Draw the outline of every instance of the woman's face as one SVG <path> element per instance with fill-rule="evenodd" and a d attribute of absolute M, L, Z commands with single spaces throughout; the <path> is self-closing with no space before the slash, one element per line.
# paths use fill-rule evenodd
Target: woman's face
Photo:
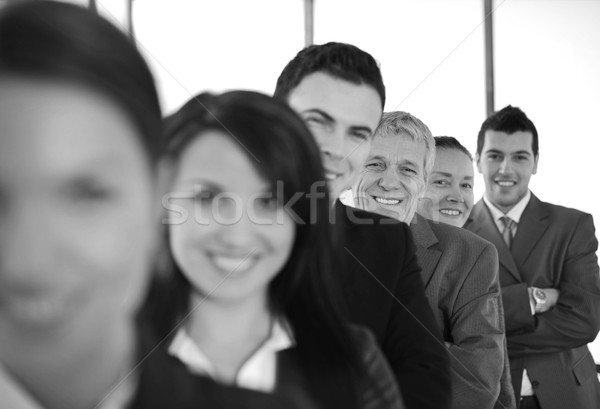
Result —
<path fill-rule="evenodd" d="M 463 152 L 459 150 L 442 148 L 437 150 L 434 166 L 430 175 L 425 195 L 419 202 L 418 212 L 423 216 L 437 222 L 441 222 L 460 227 L 466 223 L 474 203 L 474 195 L 473 191 L 474 177 L 473 165 L 471 159 Z"/>
<path fill-rule="evenodd" d="M 134 126 L 111 101 L 89 90 L 64 84 L 15 78 L 0 78 L 0 332 L 13 329 L 66 328 L 70 331 L 102 329 L 130 319 L 144 292 L 149 268 L 149 260 L 156 237 L 157 211 L 153 173 Z"/>
<path fill-rule="evenodd" d="M 295 223 L 278 203 L 276 195 L 271 195 L 272 188 L 258 172 L 251 156 L 231 137 L 219 131 L 208 131 L 198 136 L 187 145 L 179 160 L 171 195 L 169 218 L 170 244 L 174 259 L 183 273 L 198 293 L 211 299 L 239 302 L 259 297 L 266 301 L 268 285 L 285 264 L 291 252 L 295 236 Z"/>

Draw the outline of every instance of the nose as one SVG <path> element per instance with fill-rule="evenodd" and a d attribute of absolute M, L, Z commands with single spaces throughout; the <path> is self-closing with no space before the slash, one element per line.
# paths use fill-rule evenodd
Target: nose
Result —
<path fill-rule="evenodd" d="M 258 221 L 252 219 L 245 208 L 243 212 L 238 213 L 238 217 L 232 218 L 223 223 L 220 223 L 220 230 L 217 235 L 218 241 L 223 245 L 233 250 L 236 249 L 248 250 L 255 246 L 255 245 L 258 240 Z M 265 223 L 266 221 L 261 219 L 260 223 Z M 277 221 L 271 221 L 274 223 Z"/>
<path fill-rule="evenodd" d="M 509 173 L 512 169 L 510 161 L 510 158 L 507 156 L 506 158 L 505 156 L 500 166 L 499 172 L 502 174 L 504 174 Z"/>
<path fill-rule="evenodd" d="M 323 157 L 329 159 L 338 161 L 344 158 L 346 149 L 345 142 L 344 134 L 340 127 L 336 127 L 329 132 L 325 135 L 322 135 L 319 139 L 321 151 Z"/>
<path fill-rule="evenodd" d="M 451 190 L 446 198 L 447 201 L 453 203 L 464 203 L 464 198 L 461 190 L 460 187 L 455 185 L 456 186 L 452 186 Z"/>
<path fill-rule="evenodd" d="M 401 185 L 400 178 L 396 173 L 392 167 L 388 167 L 385 171 L 382 172 L 379 182 L 379 186 L 384 190 L 391 191 L 399 189 Z"/>

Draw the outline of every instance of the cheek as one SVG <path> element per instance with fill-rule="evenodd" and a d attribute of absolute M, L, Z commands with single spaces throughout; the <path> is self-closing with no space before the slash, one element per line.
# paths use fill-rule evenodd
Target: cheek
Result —
<path fill-rule="evenodd" d="M 366 192 L 370 188 L 376 184 L 379 178 L 374 172 L 366 169 L 362 169 L 354 185 L 356 192 Z"/>
<path fill-rule="evenodd" d="M 354 170 L 358 171 L 363 169 L 368 157 L 370 150 L 370 144 L 366 141 L 362 141 L 364 142 L 348 143 L 346 144 L 347 148 L 345 153 L 351 166 Z"/>
<path fill-rule="evenodd" d="M 111 220 L 107 220 L 95 228 L 88 230 L 86 236 L 71 235 L 73 241 L 68 245 L 72 252 L 69 258 L 72 263 L 70 267 L 74 269 L 76 273 L 85 274 L 86 287 L 98 297 L 101 302 L 112 307 L 127 304 L 131 310 L 136 308 L 145 291 L 157 241 L 157 229 L 151 217 L 137 217 L 133 214 L 128 217 L 120 218 L 116 217 Z"/>

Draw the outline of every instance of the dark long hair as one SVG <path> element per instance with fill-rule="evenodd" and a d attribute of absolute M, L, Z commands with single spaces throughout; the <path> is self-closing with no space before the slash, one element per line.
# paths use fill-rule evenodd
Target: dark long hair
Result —
<path fill-rule="evenodd" d="M 137 128 L 141 143 L 153 161 L 161 153 L 161 111 L 153 78 L 144 60 L 127 36 L 106 20 L 86 9 L 75 5 L 48 1 L 29 1 L 4 7 L 0 12 L 0 74 L 43 79 L 84 86 L 103 94 L 122 107 Z"/>
<path fill-rule="evenodd" d="M 337 263 L 329 220 L 330 204 L 318 149 L 311 134 L 302 120 L 284 103 L 262 94 L 245 91 L 236 91 L 218 95 L 202 94 L 192 99 L 164 122 L 168 146 L 167 157 L 176 162 L 189 143 L 207 130 L 218 130 L 234 138 L 252 158 L 258 172 L 275 187 L 277 181 L 283 181 L 283 202 L 288 203 L 294 196 L 297 200 L 290 207 L 296 220 L 296 235 L 291 255 L 282 269 L 269 285 L 269 303 L 272 313 L 284 316 L 292 327 L 297 345 L 294 352 L 316 398 L 328 407 L 357 407 L 357 381 L 364 371 L 360 352 L 337 304 L 339 297 L 334 290 L 332 279 Z M 177 266 L 173 264 L 168 303 L 157 309 L 163 312 L 159 322 L 163 336 L 167 335 L 189 310 L 190 286 Z M 313 186 L 319 188 L 310 195 Z"/>

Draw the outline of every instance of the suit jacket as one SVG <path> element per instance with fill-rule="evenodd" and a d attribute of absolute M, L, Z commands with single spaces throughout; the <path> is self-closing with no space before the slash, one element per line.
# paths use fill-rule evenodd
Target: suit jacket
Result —
<path fill-rule="evenodd" d="M 345 206 L 339 200 L 335 206 L 335 224 L 340 242 L 338 246 L 344 263 L 339 275 L 344 297 L 347 302 L 350 320 L 372 330 L 397 379 L 406 407 L 410 409 L 434 409 L 447 408 L 450 400 L 450 383 L 447 352 L 441 340 L 441 333 L 426 299 L 411 233 L 407 225 L 382 216 Z"/>
<path fill-rule="evenodd" d="M 500 382 L 506 362 L 504 324 L 502 315 L 497 252 L 493 245 L 468 231 L 442 223 L 436 223 L 417 214 L 410 226 L 417 248 L 417 258 L 422 270 L 425 291 L 438 323 L 441 327 L 451 355 L 450 363 L 453 394 L 451 408 L 460 409 L 493 409 L 500 393 Z M 509 391 L 509 400 L 504 406 L 515 407 Z M 507 381 L 506 386 L 511 389 Z"/>
<path fill-rule="evenodd" d="M 599 269 L 596 254 L 598 244 L 591 215 L 575 210 L 543 202 L 533 194 L 523 213 L 510 249 L 506 246 L 486 204 L 481 200 L 474 206 L 470 218 L 465 227 L 495 244 L 499 255 L 500 279 L 505 312 L 508 349 L 514 390 L 518 401 L 520 393 L 523 369 L 526 368 L 536 395 L 543 409 L 559 409 L 563 408 L 596 409 L 600 407 L 600 387 L 596 375 L 594 362 L 586 344 L 594 340 L 600 328 L 600 286 Z M 547 312 L 531 315 L 527 287 L 558 288 L 560 292 L 557 304 Z"/>

